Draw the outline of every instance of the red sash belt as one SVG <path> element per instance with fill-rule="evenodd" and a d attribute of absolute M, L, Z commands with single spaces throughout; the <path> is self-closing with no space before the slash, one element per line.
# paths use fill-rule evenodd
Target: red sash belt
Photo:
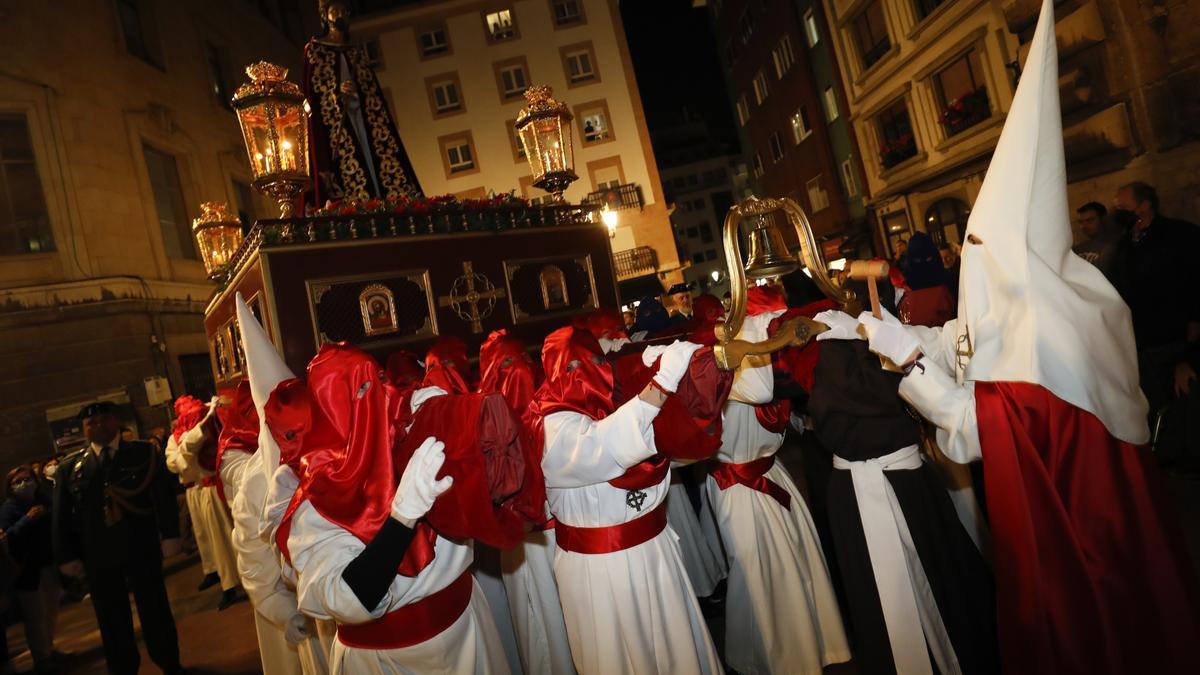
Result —
<path fill-rule="evenodd" d="M 375 620 L 359 624 L 338 625 L 337 630 L 338 639 L 346 646 L 359 649 L 380 650 L 398 649 L 420 644 L 442 633 L 461 617 L 468 607 L 472 596 L 473 584 L 470 572 L 466 570 L 458 579 L 445 588 L 419 601 L 396 609 Z"/>
<path fill-rule="evenodd" d="M 667 513 L 664 501 L 652 511 L 634 520 L 617 525 L 602 527 L 574 527 L 558 521 L 555 529 L 557 546 L 566 551 L 588 554 L 600 554 L 611 553 L 627 549 L 649 541 L 665 529 L 667 522 Z"/>
<path fill-rule="evenodd" d="M 547 520 L 539 529 L 541 531 L 546 531 L 557 528 L 556 527 L 557 522 L 556 519 L 552 517 Z"/>
<path fill-rule="evenodd" d="M 217 484 L 217 477 L 215 475 L 202 478 L 199 484 L 204 487 L 215 487 Z"/>
<path fill-rule="evenodd" d="M 786 490 L 776 483 L 764 476 L 775 463 L 775 455 L 770 455 L 750 462 L 739 464 L 716 462 L 710 470 L 710 474 L 722 491 L 736 484 L 770 495 L 785 508 L 790 509 L 791 496 Z"/>

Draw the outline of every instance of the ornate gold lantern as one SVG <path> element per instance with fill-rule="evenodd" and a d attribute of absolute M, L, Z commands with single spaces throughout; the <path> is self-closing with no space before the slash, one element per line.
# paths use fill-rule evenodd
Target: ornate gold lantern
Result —
<path fill-rule="evenodd" d="M 226 202 L 203 202 L 201 206 L 202 214 L 193 220 L 193 234 L 197 242 L 209 279 L 216 279 L 224 272 L 242 242 L 241 224 L 237 217 L 229 213 Z"/>
<path fill-rule="evenodd" d="M 553 194 L 556 201 L 563 201 L 562 195 L 566 188 L 578 178 L 574 171 L 571 121 L 573 117 L 565 105 L 552 97 L 552 89 L 548 86 L 531 86 L 524 93 L 529 104 L 518 115 L 515 125 L 520 137 L 533 177 L 533 185 Z"/>
<path fill-rule="evenodd" d="M 294 212 L 295 200 L 309 183 L 310 175 L 307 120 L 311 110 L 299 87 L 286 79 L 288 72 L 286 68 L 262 61 L 245 68 L 251 81 L 239 87 L 232 101 L 239 119 L 253 175 L 253 186 L 277 201 L 282 218 L 291 217 Z"/>

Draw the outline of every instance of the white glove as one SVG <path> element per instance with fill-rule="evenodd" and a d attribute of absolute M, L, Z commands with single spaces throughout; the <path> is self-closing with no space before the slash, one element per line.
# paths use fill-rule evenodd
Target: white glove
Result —
<path fill-rule="evenodd" d="M 801 435 L 805 433 L 806 429 L 804 416 L 791 412 L 789 418 L 789 423 L 792 429 Z"/>
<path fill-rule="evenodd" d="M 657 359 L 668 349 L 668 345 L 653 345 L 646 347 L 642 354 L 642 358 L 643 364 L 647 367 L 652 367 Z"/>
<path fill-rule="evenodd" d="M 825 310 L 815 315 L 814 320 L 829 326 L 829 330 L 818 334 L 816 338 L 819 341 L 834 339 L 841 340 L 856 340 L 861 338 L 857 331 L 859 321 L 839 310 Z"/>
<path fill-rule="evenodd" d="M 173 538 L 163 539 L 161 542 L 161 552 L 164 559 L 167 559 L 173 557 L 182 553 L 183 548 L 181 539 L 177 537 Z"/>
<path fill-rule="evenodd" d="M 80 560 L 76 560 L 59 565 L 59 570 L 63 575 L 74 578 L 79 578 L 83 577 L 85 572 L 83 564 Z"/>
<path fill-rule="evenodd" d="M 607 354 L 621 350 L 623 346 L 632 342 L 627 338 L 618 338 L 614 339 L 604 338 L 600 338 L 598 341 L 604 353 Z"/>
<path fill-rule="evenodd" d="M 220 404 L 220 398 L 214 395 L 208 404 L 208 410 L 204 419 L 200 422 L 203 424 L 213 417 Z"/>
<path fill-rule="evenodd" d="M 877 319 L 869 312 L 863 312 L 858 318 L 868 335 L 869 346 L 872 351 L 889 359 L 896 364 L 901 366 L 910 362 L 920 353 L 921 345 L 919 341 L 910 331 L 885 309 L 881 309 L 883 319 Z"/>
<path fill-rule="evenodd" d="M 403 473 L 395 496 L 392 503 L 391 514 L 393 518 L 410 528 L 431 509 L 437 497 L 450 488 L 453 482 L 452 477 L 446 476 L 437 481 L 436 477 L 445 460 L 444 444 L 433 437 L 428 437 L 414 453 Z"/>
<path fill-rule="evenodd" d="M 702 345 L 684 341 L 675 341 L 662 352 L 658 370 L 653 379 L 656 384 L 665 391 L 674 393 L 683 377 L 686 373 L 693 355 L 697 350 L 701 349 Z"/>
<path fill-rule="evenodd" d="M 304 614 L 297 612 L 288 619 L 285 626 L 285 640 L 292 645 L 298 645 L 305 641 L 309 636 L 308 627 L 308 619 Z"/>

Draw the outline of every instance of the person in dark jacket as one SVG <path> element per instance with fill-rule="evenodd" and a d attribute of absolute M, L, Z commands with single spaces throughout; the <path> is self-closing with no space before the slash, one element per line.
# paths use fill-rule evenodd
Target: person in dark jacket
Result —
<path fill-rule="evenodd" d="M 50 507 L 50 497 L 41 488 L 40 481 L 31 466 L 21 465 L 8 472 L 6 483 L 8 498 L 0 507 L 0 529 L 7 540 L 10 554 L 14 559 L 19 570 L 13 582 L 14 595 L 20 606 L 27 638 L 37 673 L 47 673 L 56 671 L 53 652 L 54 631 L 61 589 L 57 571 L 53 564 Z"/>
<path fill-rule="evenodd" d="M 923 232 L 917 232 L 910 237 L 903 273 L 910 292 L 905 293 L 898 306 L 901 321 L 907 324 L 934 327 L 941 326 L 956 315 L 956 305 L 947 283 L 947 273 L 935 244 L 930 236 Z"/>
<path fill-rule="evenodd" d="M 52 513 L 54 556 L 64 574 L 87 577 L 109 672 L 115 675 L 136 675 L 140 662 L 129 601 L 131 591 L 137 604 L 147 651 L 153 661 L 168 675 L 181 672 L 177 634 L 163 578 L 162 559 L 181 552 L 178 514 L 172 477 L 150 443 L 121 440 L 116 404 L 101 402 L 86 406 L 79 415 L 89 446 L 64 459 L 58 472 Z"/>

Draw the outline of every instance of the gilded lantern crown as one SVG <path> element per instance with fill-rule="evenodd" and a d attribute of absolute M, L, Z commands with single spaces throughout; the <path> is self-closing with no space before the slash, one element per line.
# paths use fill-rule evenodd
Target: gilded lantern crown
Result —
<path fill-rule="evenodd" d="M 298 85 L 286 79 L 289 71 L 284 67 L 264 61 L 260 61 L 249 66 L 244 70 L 252 81 L 243 84 L 237 89 L 233 98 L 233 103 L 246 103 L 248 99 L 256 97 L 277 96 L 283 98 L 296 98 L 303 99 L 303 95 Z"/>
<path fill-rule="evenodd" d="M 565 104 L 555 100 L 552 95 L 552 87 L 544 85 L 535 85 L 527 88 L 524 94 L 528 104 L 519 114 L 516 120 L 515 126 L 519 129 L 534 119 L 541 117 L 560 116 L 569 121 L 574 118 Z"/>
<path fill-rule="evenodd" d="M 201 203 L 201 215 L 193 220 L 193 235 L 197 242 L 206 270 L 210 278 L 216 278 L 222 274 L 242 242 L 241 224 L 238 218 L 230 213 L 226 203 L 213 201 Z"/>
<path fill-rule="evenodd" d="M 515 125 L 530 167 L 534 186 L 552 193 L 557 201 L 562 201 L 562 192 L 578 178 L 574 172 L 571 122 L 573 118 L 566 105 L 552 98 L 552 89 L 547 86 L 530 86 L 525 93 L 528 104 L 518 115 Z"/>

